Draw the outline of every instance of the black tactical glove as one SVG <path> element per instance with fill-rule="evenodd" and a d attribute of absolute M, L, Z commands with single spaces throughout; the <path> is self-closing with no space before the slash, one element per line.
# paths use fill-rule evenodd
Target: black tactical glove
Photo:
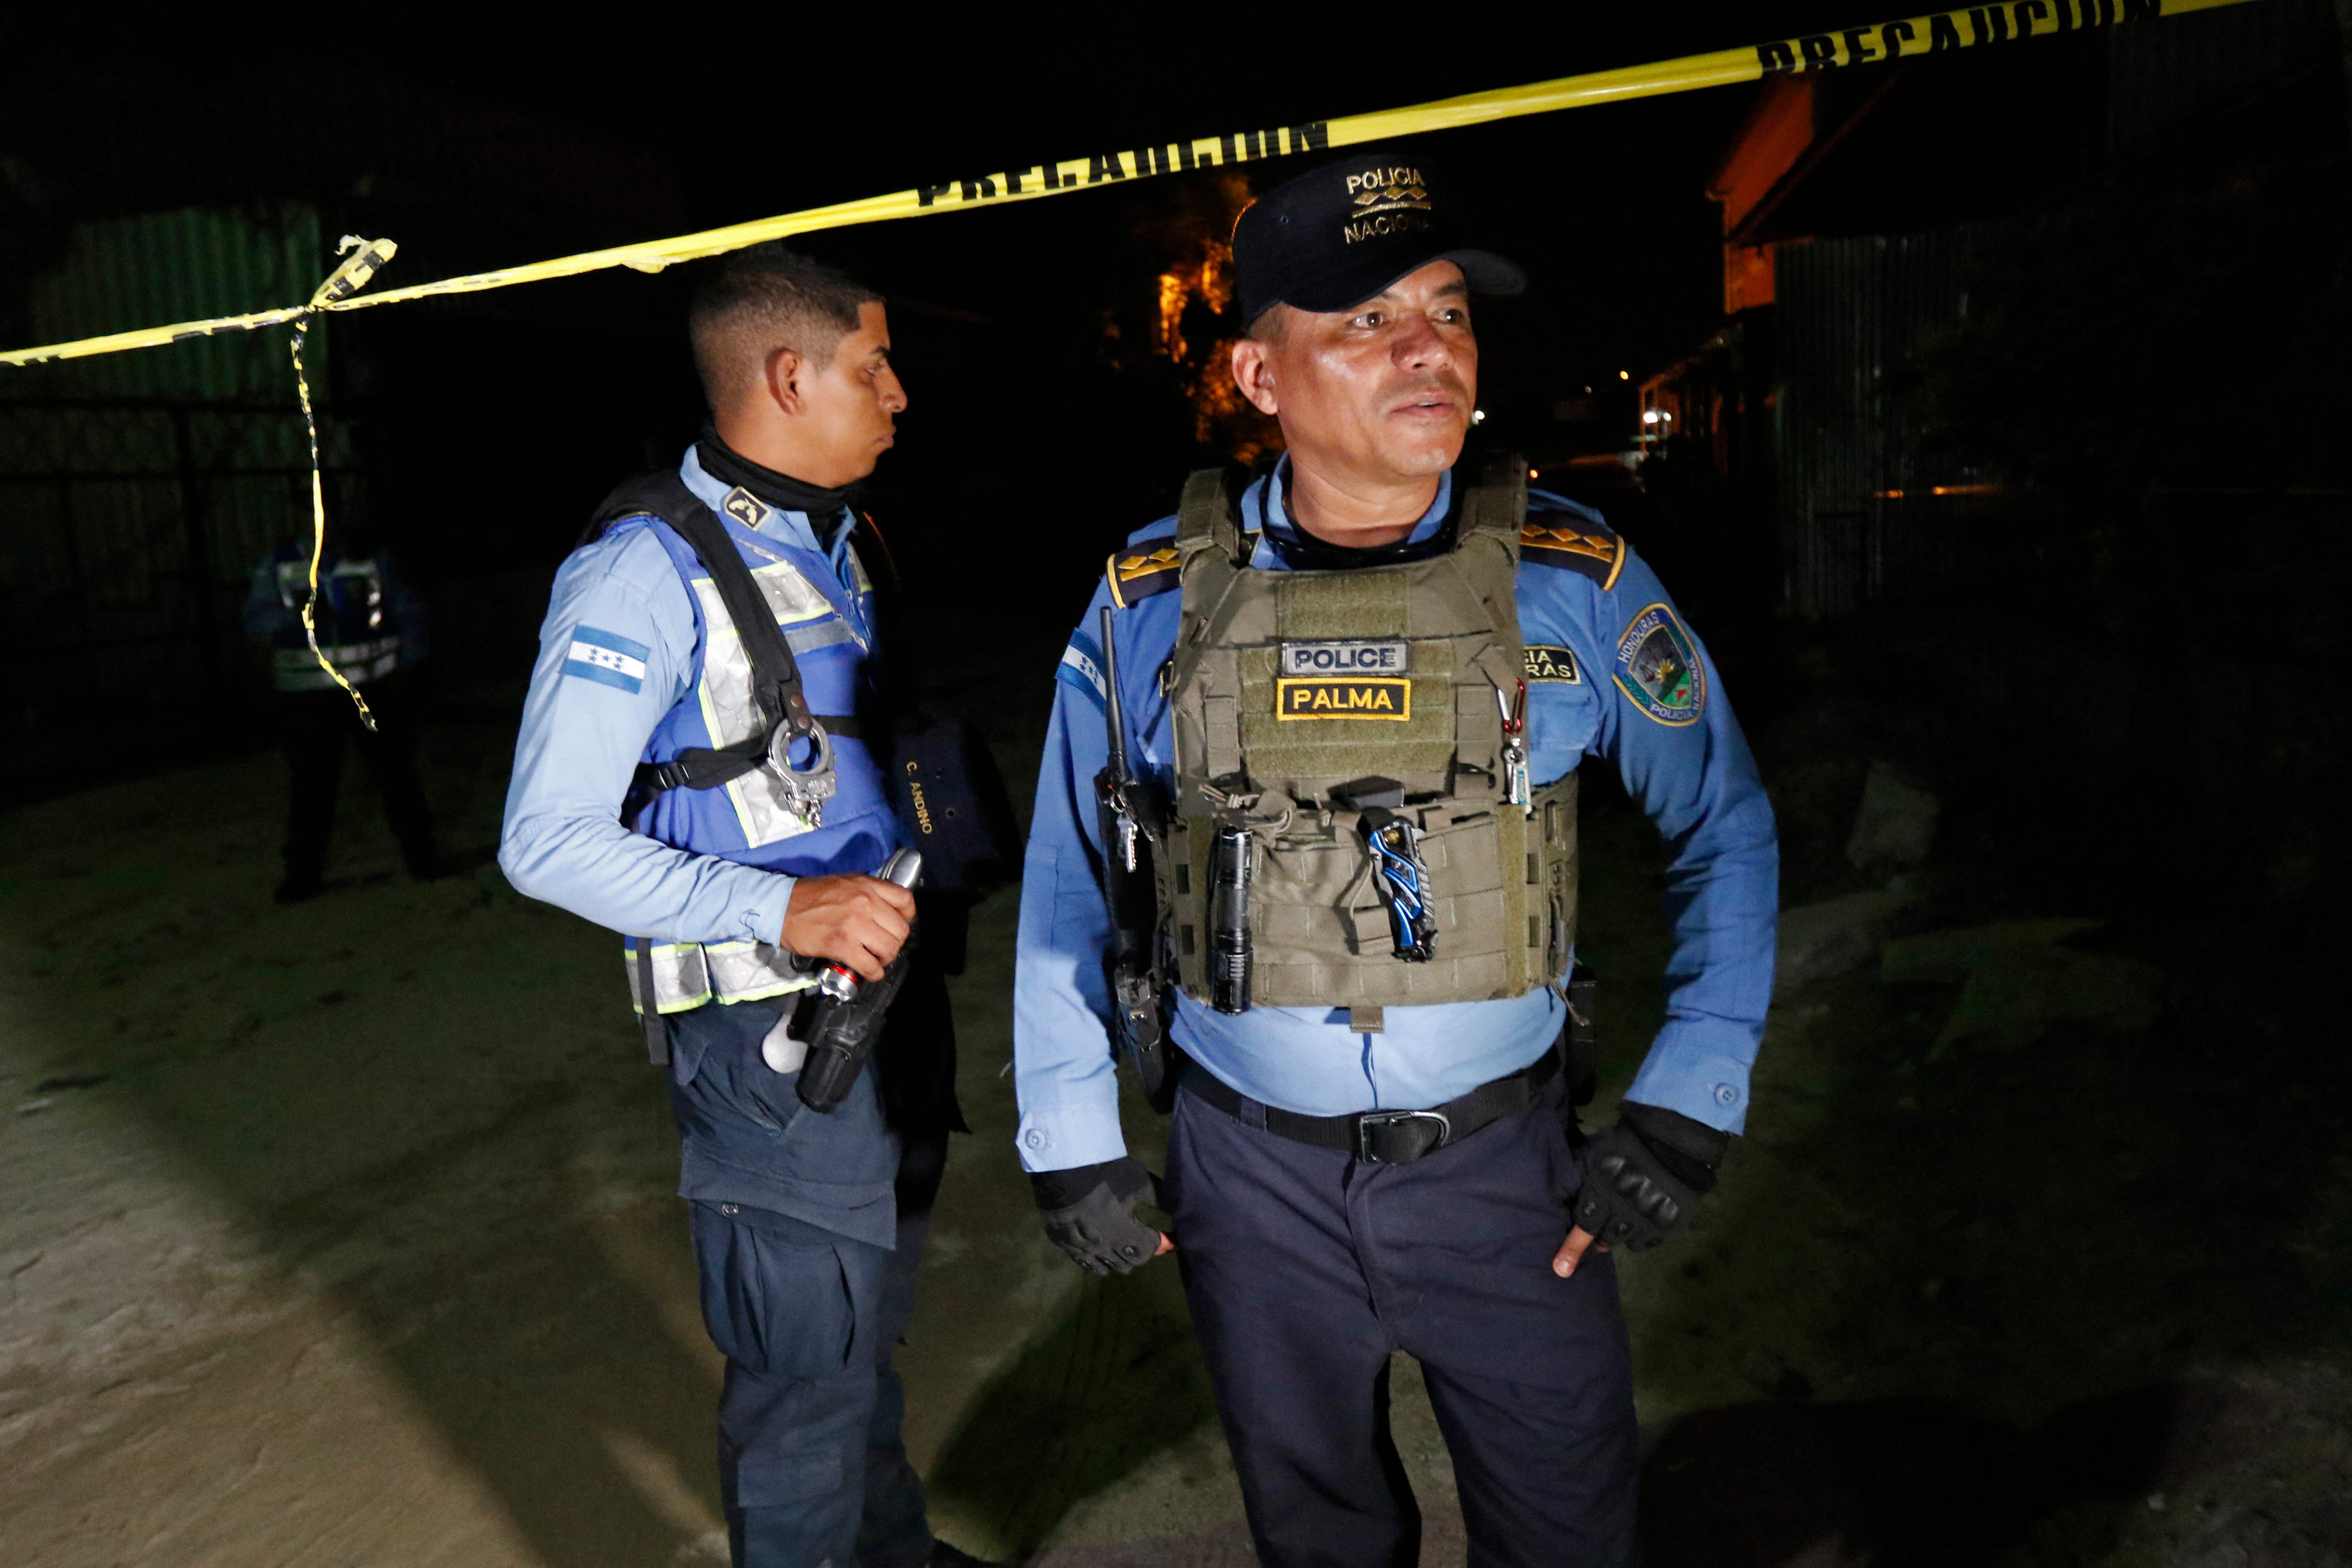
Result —
<path fill-rule="evenodd" d="M 1103 1163 L 1030 1174 L 1047 1237 L 1082 1268 L 1094 1274 L 1128 1273 L 1152 1258 L 1160 1247 L 1161 1233 L 1138 1219 L 1133 1212 L 1139 1196 L 1157 1187 L 1155 1178 L 1131 1156 Z"/>
<path fill-rule="evenodd" d="M 1612 1247 L 1638 1253 L 1658 1246 L 1717 1184 L 1715 1170 L 1729 1146 L 1730 1135 L 1664 1108 L 1628 1102 L 1622 1107 L 1621 1122 L 1596 1134 L 1581 1152 L 1585 1178 L 1573 1209 L 1573 1223 Z"/>

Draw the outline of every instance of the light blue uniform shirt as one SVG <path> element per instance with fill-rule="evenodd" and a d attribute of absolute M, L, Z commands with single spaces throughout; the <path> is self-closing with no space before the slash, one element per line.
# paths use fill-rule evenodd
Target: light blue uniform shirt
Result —
<path fill-rule="evenodd" d="M 698 668 L 698 623 L 688 589 L 654 531 L 637 529 L 574 551 L 557 574 L 520 727 L 504 821 L 499 863 L 516 889 L 625 934 L 694 943 L 751 939 L 778 945 L 794 878 L 670 847 L 629 829 L 617 814 L 655 728 L 676 703 L 691 697 Z M 851 584 L 849 529 L 832 521 L 830 541 L 820 542 L 806 513 L 771 510 L 758 531 L 828 559 L 844 587 Z M 687 486 L 716 511 L 730 488 L 706 473 L 690 447 L 679 469 Z M 840 595 L 856 611 L 855 590 Z"/>
<path fill-rule="evenodd" d="M 1686 631 L 1654 574 L 1628 547 L 1612 583 L 1563 567 L 1522 563 L 1517 584 L 1523 642 L 1567 650 L 1574 678 L 1529 683 L 1530 775 L 1538 785 L 1566 775 L 1587 754 L 1609 761 L 1672 848 L 1665 891 L 1675 945 L 1666 977 L 1667 1018 L 1628 1095 L 1736 1133 L 1744 1127 L 1748 1078 L 1769 1001 L 1777 902 L 1777 837 L 1758 770 L 1703 647 Z M 1103 658 L 1096 637 L 1108 589 L 1099 587 L 1059 668 L 1023 882 L 1014 1016 L 1020 1158 L 1032 1172 L 1097 1163 L 1121 1156 L 1109 996 L 1103 964 L 1112 932 L 1097 879 L 1100 850 L 1092 782 L 1107 758 Z M 1344 1009 L 1258 1006 L 1231 1016 L 1179 994 L 1171 1033 L 1193 1061 L 1234 1089 L 1267 1104 L 1312 1116 L 1436 1106 L 1533 1062 L 1558 1039 L 1566 1007 L 1555 989 L 1499 1001 L 1386 1008 L 1382 1033 L 1351 1031 Z M 1113 612 L 1132 767 L 1172 789 L 1172 721 L 1157 675 L 1174 646 L 1181 595 L 1171 591 Z M 1629 672 L 1645 640 L 1672 634 L 1685 638 L 1700 668 L 1696 714 L 1660 704 Z M 1243 526 L 1256 534 L 1252 567 L 1286 570 L 1266 533 L 1289 531 L 1280 468 L 1241 498 Z M 1530 519 L 1600 530 L 1599 515 L 1553 495 L 1531 493 Z M 1453 508 L 1451 473 L 1410 538 L 1434 537 Z M 1129 542 L 1145 549 L 1173 538 L 1174 518 L 1141 530 Z"/>

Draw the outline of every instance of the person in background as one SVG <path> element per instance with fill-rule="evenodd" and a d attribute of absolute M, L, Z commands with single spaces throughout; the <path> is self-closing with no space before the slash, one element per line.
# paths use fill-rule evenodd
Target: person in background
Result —
<path fill-rule="evenodd" d="M 310 594 L 310 542 L 287 541 L 255 567 L 243 620 L 247 637 L 270 649 L 278 724 L 289 763 L 289 798 L 283 877 L 274 895 L 281 905 L 300 902 L 320 893 L 347 738 L 356 742 L 374 778 L 385 814 L 409 873 L 422 881 L 438 874 L 439 863 L 430 816 L 415 767 L 413 673 L 430 650 L 427 608 L 388 550 L 373 538 L 362 515 L 331 537 L 318 567 L 319 602 L 313 617 L 318 648 L 366 700 L 373 730 L 312 654 L 300 613 Z"/>

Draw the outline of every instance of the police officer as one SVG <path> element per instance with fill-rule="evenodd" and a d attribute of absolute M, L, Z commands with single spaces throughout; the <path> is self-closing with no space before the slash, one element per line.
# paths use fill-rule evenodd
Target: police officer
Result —
<path fill-rule="evenodd" d="M 300 611 L 310 595 L 311 547 L 308 542 L 285 542 L 259 562 L 253 572 L 243 618 L 247 638 L 270 649 L 277 718 L 289 765 L 289 800 L 283 878 L 274 895 L 278 903 L 299 903 L 320 892 L 347 737 L 357 745 L 374 779 L 385 814 L 410 874 L 423 880 L 437 874 L 438 861 L 429 812 L 415 769 L 409 681 L 429 650 L 426 609 L 391 552 L 370 536 L 364 513 L 353 509 L 344 533 L 320 554 L 313 626 L 320 650 L 368 702 L 374 728 L 362 722 L 356 707 L 310 650 Z"/>
<path fill-rule="evenodd" d="M 905 405 L 880 297 L 838 271 L 771 244 L 715 263 L 689 309 L 692 346 L 712 418 L 675 472 L 622 487 L 557 575 L 522 721 L 499 860 L 514 887 L 625 934 L 629 979 L 654 1060 L 667 1067 L 707 1326 L 727 1362 L 719 1420 L 723 1499 L 734 1563 L 770 1568 L 971 1563 L 929 1531 L 921 1489 L 899 1440 L 904 1396 L 890 1355 L 906 1325 L 946 1131 L 942 1118 L 888 1113 L 953 1100 L 925 1084 L 890 1095 L 870 1063 L 835 1110 L 812 1110 L 796 1093 L 803 1046 L 789 1026 L 822 959 L 876 982 L 909 938 L 913 896 L 875 875 L 901 838 L 867 728 L 879 684 L 870 527 L 846 502 L 890 445 Z M 902 994 L 891 1033 L 947 1028 L 942 991 L 925 1007 Z M 909 1058 L 951 1074 L 951 1053 L 931 1048 Z M 744 628 L 770 614 L 782 638 Z"/>
<path fill-rule="evenodd" d="M 1062 659 L 1024 876 L 1015 1000 L 1020 1148 L 1051 1235 L 1082 1267 L 1124 1271 L 1174 1248 L 1264 1563 L 1288 1565 L 1411 1563 L 1419 1522 L 1387 1425 L 1386 1367 L 1399 1349 L 1418 1359 L 1453 1458 L 1475 1563 L 1555 1565 L 1631 1562 L 1637 1452 L 1627 1340 L 1609 1248 L 1654 1246 L 1698 1201 L 1743 1118 L 1772 973 L 1778 849 L 1769 805 L 1712 662 L 1650 569 L 1597 512 L 1527 487 L 1516 460 L 1462 461 L 1478 383 L 1470 294 L 1519 292 L 1519 268 L 1464 242 L 1434 172 L 1391 150 L 1302 174 L 1245 210 L 1233 240 L 1246 336 L 1232 355 L 1240 390 L 1281 424 L 1287 455 L 1240 494 L 1196 474 L 1178 511 L 1130 537 Z M 1572 1152 L 1564 1103 L 1586 1063 L 1563 1064 L 1574 939 L 1575 770 L 1588 755 L 1611 765 L 1669 844 L 1667 1018 L 1613 1125 Z M 1173 1241 L 1135 1216 L 1150 1179 L 1126 1152 L 1116 1106 L 1103 834 L 1094 791 L 1116 702 L 1147 795 L 1171 1039 L 1183 1054 L 1163 1194 Z M 1108 605 L 1118 680 L 1096 633 Z"/>

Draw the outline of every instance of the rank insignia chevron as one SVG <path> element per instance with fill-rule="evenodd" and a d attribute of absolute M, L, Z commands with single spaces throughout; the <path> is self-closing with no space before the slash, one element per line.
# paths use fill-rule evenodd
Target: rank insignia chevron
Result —
<path fill-rule="evenodd" d="M 1531 517 L 1523 524 L 1520 536 L 1520 553 L 1522 562 L 1574 570 L 1595 580 L 1604 593 L 1613 587 L 1623 563 L 1624 549 L 1621 539 L 1598 521 L 1584 529 L 1570 522 L 1549 523 Z"/>
<path fill-rule="evenodd" d="M 1162 547 L 1141 552 L 1114 552 L 1107 563 L 1106 575 L 1113 604 L 1123 609 L 1141 598 L 1178 587 L 1181 554 L 1174 547 Z"/>

